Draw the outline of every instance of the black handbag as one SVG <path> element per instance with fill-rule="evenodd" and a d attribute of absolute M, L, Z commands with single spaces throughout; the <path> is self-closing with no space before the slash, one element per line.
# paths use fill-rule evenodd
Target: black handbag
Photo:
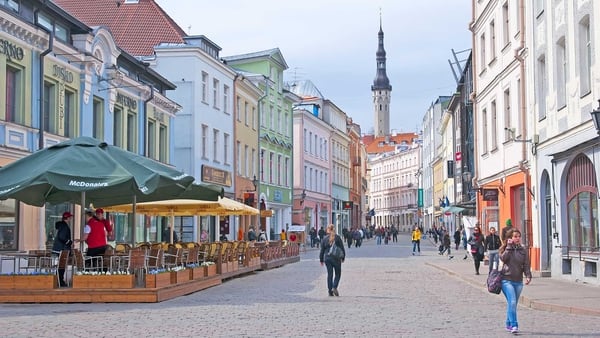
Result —
<path fill-rule="evenodd" d="M 490 272 L 488 275 L 486 283 L 488 291 L 488 292 L 496 294 L 500 294 L 502 287 L 502 279 L 503 275 L 502 272 L 497 269 L 497 267 L 494 267 Z M 493 265 L 496 265 L 495 261 Z"/>
<path fill-rule="evenodd" d="M 331 246 L 328 252 L 328 254 L 329 256 L 339 260 L 344 260 L 345 256 L 344 251 L 335 244 L 335 241 Z"/>

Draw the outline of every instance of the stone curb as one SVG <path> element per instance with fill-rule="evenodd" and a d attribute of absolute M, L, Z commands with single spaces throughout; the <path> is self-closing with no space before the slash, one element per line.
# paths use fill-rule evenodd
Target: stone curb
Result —
<path fill-rule="evenodd" d="M 594 309 L 554 304 L 533 299 L 525 295 L 521 295 L 519 304 L 533 309 L 551 312 L 564 313 L 600 317 L 600 309 Z M 425 262 L 426 265 L 430 266 L 456 277 L 479 289 L 485 290 L 483 285 L 463 276 L 462 274 L 444 267 L 429 262 Z"/>

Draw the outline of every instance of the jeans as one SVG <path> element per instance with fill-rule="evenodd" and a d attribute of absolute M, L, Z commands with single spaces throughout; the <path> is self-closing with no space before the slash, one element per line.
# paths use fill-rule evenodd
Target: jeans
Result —
<path fill-rule="evenodd" d="M 507 303 L 507 308 L 506 327 L 518 327 L 517 314 L 517 307 L 520 296 L 523 286 L 523 282 L 516 282 L 508 280 L 502 280 L 502 291 L 505 296 Z"/>
<path fill-rule="evenodd" d="M 491 272 L 493 268 L 494 262 L 496 263 L 496 269 L 500 270 L 501 269 L 499 265 L 499 254 L 497 251 L 493 253 L 488 252 L 489 264 L 489 272 Z"/>
<path fill-rule="evenodd" d="M 420 253 L 420 242 L 418 239 L 417 241 L 413 241 L 413 247 L 412 252 L 414 253 L 417 248 L 419 253 Z"/>
<path fill-rule="evenodd" d="M 328 291 L 332 291 L 332 289 L 337 289 L 340 280 L 341 274 L 341 261 L 336 259 L 330 258 L 326 258 L 325 263 L 327 271 L 327 283 Z"/>
<path fill-rule="evenodd" d="M 377 241 L 376 242 L 377 245 L 381 245 L 382 237 L 379 235 L 377 235 L 376 238 Z"/>

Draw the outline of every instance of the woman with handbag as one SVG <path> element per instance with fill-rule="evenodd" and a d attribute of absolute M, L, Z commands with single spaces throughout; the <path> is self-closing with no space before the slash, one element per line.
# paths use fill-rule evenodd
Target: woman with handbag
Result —
<path fill-rule="evenodd" d="M 530 268 L 530 263 L 527 249 L 521 243 L 521 232 L 515 228 L 511 228 L 506 235 L 506 242 L 499 248 L 500 258 L 504 264 L 502 271 L 502 291 L 507 301 L 506 330 L 512 333 L 518 333 L 517 306 L 523 286 L 523 275 L 527 276 L 524 284 L 528 285 L 531 281 L 532 276 Z"/>
<path fill-rule="evenodd" d="M 479 275 L 480 264 L 484 257 L 484 236 L 481 232 L 481 229 L 479 225 L 476 225 L 470 238 L 468 242 L 471 246 L 471 251 L 474 261 L 475 268 L 476 272 L 476 275 Z"/>
<path fill-rule="evenodd" d="M 339 296 L 338 287 L 341 275 L 341 265 L 345 259 L 344 243 L 340 236 L 336 234 L 334 224 L 329 224 L 326 231 L 328 235 L 325 236 L 321 244 L 320 257 L 320 263 L 322 267 L 325 263 L 327 270 L 327 284 L 329 296 Z"/>

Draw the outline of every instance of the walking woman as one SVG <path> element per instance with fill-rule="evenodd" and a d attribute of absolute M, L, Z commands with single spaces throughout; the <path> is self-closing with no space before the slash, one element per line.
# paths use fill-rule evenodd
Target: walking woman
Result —
<path fill-rule="evenodd" d="M 476 275 L 479 275 L 480 264 L 484 257 L 484 236 L 481 232 L 481 229 L 479 225 L 476 226 L 473 233 L 469 239 L 468 243 L 471 245 L 471 251 L 474 261 L 475 268 L 476 272 Z"/>
<path fill-rule="evenodd" d="M 418 253 L 420 256 L 420 240 L 422 236 L 420 229 L 416 224 L 412 233 L 412 242 L 413 246 L 412 253 L 413 257 L 415 254 L 415 250 L 418 249 Z"/>
<path fill-rule="evenodd" d="M 502 285 L 502 291 L 505 296 L 507 303 L 506 330 L 512 333 L 518 333 L 517 306 L 523 286 L 523 274 L 526 278 L 525 283 L 527 286 L 531 281 L 532 275 L 530 269 L 530 263 L 527 249 L 521 245 L 521 233 L 517 228 L 512 228 L 507 233 L 506 242 L 499 248 L 500 258 L 504 264 L 502 271 L 503 276 Z"/>
<path fill-rule="evenodd" d="M 344 243 L 340 236 L 336 234 L 334 224 L 329 224 L 326 230 L 327 234 L 324 238 L 321 244 L 320 257 L 320 262 L 321 266 L 326 265 L 327 271 L 327 284 L 329 296 L 339 296 L 338 287 L 341 275 L 341 265 L 344 261 L 344 259 L 338 259 L 328 254 L 331 247 L 335 245 L 343 251 L 345 257 Z"/>

